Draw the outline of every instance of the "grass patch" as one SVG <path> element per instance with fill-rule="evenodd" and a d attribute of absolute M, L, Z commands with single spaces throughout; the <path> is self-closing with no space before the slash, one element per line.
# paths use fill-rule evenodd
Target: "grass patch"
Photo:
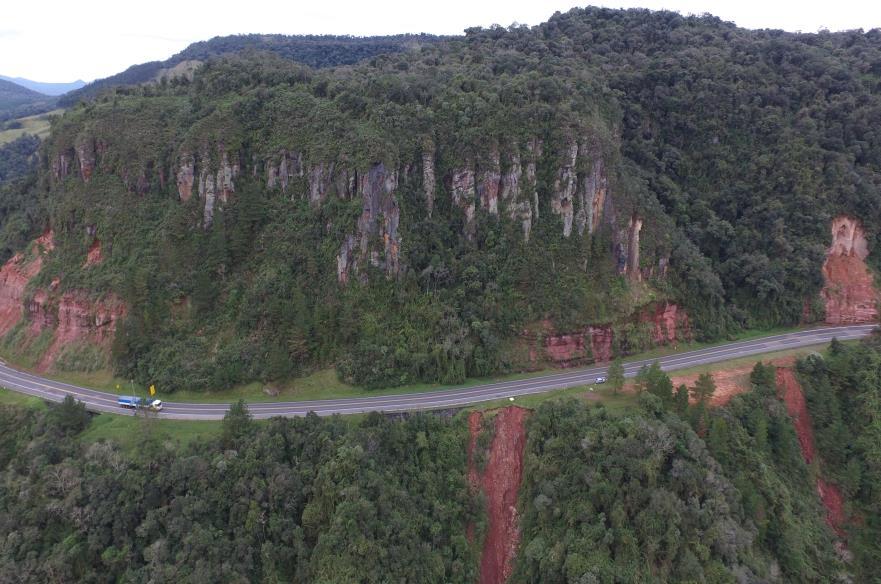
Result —
<path fill-rule="evenodd" d="M 45 401 L 37 397 L 19 393 L 5 388 L 0 387 L 0 404 L 9 405 L 13 405 L 23 407 L 39 409 L 46 409 L 47 405 Z"/>
<path fill-rule="evenodd" d="M 212 438 L 218 436 L 222 429 L 221 421 L 168 420 L 125 415 L 99 414 L 93 418 L 89 426 L 79 437 L 82 442 L 89 443 L 104 440 L 113 441 L 125 449 L 134 449 L 142 442 L 148 439 L 156 439 L 173 443 L 176 447 L 183 447 L 198 439 Z"/>
<path fill-rule="evenodd" d="M 87 343 L 78 343 L 65 347 L 56 360 L 54 366 L 57 371 L 71 371 L 91 373 L 103 370 L 107 368 L 107 357 L 103 349 L 93 344 Z"/>
<path fill-rule="evenodd" d="M 13 141 L 25 134 L 29 134 L 34 135 L 42 139 L 49 135 L 51 122 L 49 117 L 63 114 L 64 109 L 58 109 L 52 111 L 22 118 L 15 120 L 21 123 L 21 128 L 9 129 L 0 131 L 0 146 L 4 145 Z"/>
<path fill-rule="evenodd" d="M 52 341 L 54 333 L 53 329 L 46 329 L 42 331 L 35 337 L 28 332 L 29 323 L 22 319 L 7 333 L 2 342 L 3 356 L 13 363 L 17 363 L 28 369 L 35 367 L 44 353 L 49 347 Z"/>

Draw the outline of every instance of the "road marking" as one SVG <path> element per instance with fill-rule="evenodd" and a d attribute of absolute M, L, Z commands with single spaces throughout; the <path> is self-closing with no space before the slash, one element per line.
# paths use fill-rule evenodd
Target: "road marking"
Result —
<path fill-rule="evenodd" d="M 523 379 L 493 382 L 466 387 L 440 389 L 418 393 L 289 402 L 254 402 L 249 404 L 252 415 L 260 419 L 284 415 L 302 416 L 312 412 L 322 415 L 357 413 L 373 411 L 397 412 L 454 407 L 540 393 L 594 383 L 597 376 L 607 373 L 608 365 L 603 365 Z M 624 364 L 625 377 L 633 377 L 642 366 L 658 360 L 665 371 L 681 369 L 775 351 L 781 347 L 804 346 L 827 343 L 834 337 L 844 340 L 858 339 L 871 333 L 875 324 L 805 330 L 704 348 L 652 359 L 644 359 Z M 133 413 L 119 409 L 116 395 L 47 379 L 13 369 L 0 361 L 0 384 L 20 392 L 59 402 L 68 394 L 84 402 L 89 409 L 129 415 Z M 226 403 L 206 404 L 165 402 L 165 409 L 158 417 L 170 419 L 221 419 L 229 407 Z"/>

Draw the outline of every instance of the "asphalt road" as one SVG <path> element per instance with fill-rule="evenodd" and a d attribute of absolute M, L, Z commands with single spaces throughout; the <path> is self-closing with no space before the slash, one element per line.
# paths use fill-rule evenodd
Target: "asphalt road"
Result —
<path fill-rule="evenodd" d="M 536 376 L 526 379 L 496 382 L 471 386 L 407 394 L 293 402 L 249 402 L 249 408 L 254 418 L 268 418 L 278 416 L 302 416 L 311 411 L 321 415 L 366 413 L 372 411 L 395 412 L 454 408 L 477 403 L 533 394 L 594 383 L 598 375 L 607 375 L 607 365 Z M 625 363 L 625 376 L 635 376 L 641 366 L 658 360 L 664 370 L 669 371 L 765 353 L 826 343 L 833 339 L 852 340 L 869 335 L 876 325 L 856 325 L 839 327 L 826 327 L 725 344 L 654 359 Z M 132 411 L 119 408 L 116 395 L 47 379 L 13 369 L 0 361 L 0 386 L 51 401 L 60 401 L 69 394 L 85 403 L 88 410 L 133 415 Z M 221 419 L 228 408 L 228 404 L 201 404 L 163 401 L 165 407 L 158 417 L 173 419 L 208 420 Z"/>

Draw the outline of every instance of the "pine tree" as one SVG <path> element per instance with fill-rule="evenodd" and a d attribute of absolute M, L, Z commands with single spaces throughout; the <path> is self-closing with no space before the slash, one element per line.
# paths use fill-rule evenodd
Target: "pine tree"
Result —
<path fill-rule="evenodd" d="M 619 357 L 611 363 L 608 370 L 608 380 L 615 394 L 617 394 L 622 389 L 625 382 L 624 367 Z"/>

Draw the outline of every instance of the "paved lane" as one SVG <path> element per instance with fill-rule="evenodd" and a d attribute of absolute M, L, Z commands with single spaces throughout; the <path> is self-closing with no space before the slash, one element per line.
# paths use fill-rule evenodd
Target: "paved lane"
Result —
<path fill-rule="evenodd" d="M 597 376 L 607 374 L 607 365 L 537 376 L 528 379 L 505 381 L 419 393 L 293 402 L 250 403 L 249 408 L 254 418 L 268 418 L 276 416 L 303 416 L 312 410 L 319 415 L 363 413 L 373 411 L 396 412 L 450 408 L 507 398 L 533 394 L 593 383 Z M 669 371 L 765 353 L 826 343 L 833 339 L 852 340 L 868 336 L 877 325 L 855 325 L 839 327 L 826 327 L 731 343 L 672 355 L 655 359 L 637 361 L 625 364 L 625 375 L 632 378 L 643 365 L 658 360 L 665 371 Z M 60 401 L 69 394 L 84 402 L 89 410 L 129 415 L 133 413 L 118 406 L 116 395 L 51 380 L 16 370 L 0 362 L 0 385 L 8 389 L 54 401 Z M 228 404 L 199 404 L 164 401 L 161 418 L 202 420 L 221 419 L 228 408 Z"/>

